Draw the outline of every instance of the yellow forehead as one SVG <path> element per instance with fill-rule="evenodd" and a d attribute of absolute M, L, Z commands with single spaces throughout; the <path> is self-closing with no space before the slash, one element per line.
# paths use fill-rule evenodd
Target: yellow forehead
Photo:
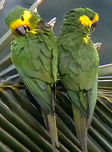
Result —
<path fill-rule="evenodd" d="M 31 12 L 26 10 L 25 10 L 22 16 L 23 16 L 24 20 L 23 22 L 21 19 L 17 19 L 16 21 L 12 22 L 11 26 L 9 27 L 13 30 L 14 30 L 18 27 L 22 25 L 27 25 L 30 29 L 31 26 L 29 21 L 32 16 Z"/>
<path fill-rule="evenodd" d="M 82 25 L 91 27 L 92 24 L 99 20 L 99 17 L 97 13 L 95 14 L 97 15 L 95 15 L 93 20 L 91 21 L 88 16 L 84 15 L 79 18 L 79 22 L 80 21 Z"/>
<path fill-rule="evenodd" d="M 32 16 L 31 12 L 26 10 L 25 10 L 23 16 L 25 24 L 26 23 L 27 25 L 27 23 L 30 19 Z"/>

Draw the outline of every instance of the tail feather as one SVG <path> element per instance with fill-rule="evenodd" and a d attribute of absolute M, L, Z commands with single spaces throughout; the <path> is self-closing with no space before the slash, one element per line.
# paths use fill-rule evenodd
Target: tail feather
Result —
<path fill-rule="evenodd" d="M 80 110 L 85 117 L 87 116 L 87 113 L 85 109 L 85 105 L 81 103 L 83 102 L 80 101 L 80 97 L 79 92 L 68 90 L 67 91 L 69 98 L 70 96 L 71 102 L 73 102 L 76 107 Z M 84 98 L 84 100 L 85 100 L 85 99 Z"/>
<path fill-rule="evenodd" d="M 81 112 L 74 104 L 73 102 L 72 106 L 74 117 L 75 122 L 76 130 L 77 135 L 82 149 L 82 152 L 87 152 L 87 122 L 86 118 Z"/>
<path fill-rule="evenodd" d="M 72 102 L 72 106 L 73 112 L 75 123 L 77 136 L 79 140 L 81 146 L 82 152 L 87 152 L 87 110 L 88 106 L 87 97 L 87 93 L 84 91 L 74 92 L 76 91 L 72 92 L 74 91 L 71 92 L 69 89 L 68 93 L 70 97 Z M 79 103 L 79 106 L 76 105 L 76 103 Z"/>
<path fill-rule="evenodd" d="M 40 84 L 42 84 L 39 79 L 39 82 L 37 79 L 29 78 L 23 77 L 25 78 L 22 78 L 24 81 L 29 90 L 33 96 L 39 104 L 41 107 L 43 112 L 42 113 L 44 120 L 45 124 L 49 129 L 51 137 L 52 144 L 53 150 L 53 152 L 57 152 L 56 147 L 56 146 L 59 147 L 58 140 L 57 129 L 56 124 L 56 120 L 55 116 L 54 111 L 55 108 L 53 107 L 55 106 L 54 103 L 54 97 L 50 87 L 48 84 L 45 83 L 45 85 L 41 85 L 41 86 L 40 88 Z M 47 85 L 47 88 L 46 86 Z M 45 87 L 45 90 L 44 88 Z"/>
<path fill-rule="evenodd" d="M 58 138 L 57 132 L 56 121 L 55 114 L 50 114 L 48 115 L 47 116 L 48 124 L 51 137 L 52 144 L 53 150 L 53 152 L 57 152 L 56 147 L 56 146 L 59 147 Z"/>
<path fill-rule="evenodd" d="M 88 112 L 87 116 L 88 114 L 87 121 L 87 128 L 89 128 L 90 127 L 93 116 L 95 106 L 97 97 L 97 82 L 96 84 L 92 89 L 88 91 L 87 95 L 88 103 L 88 107 L 87 114 Z"/>

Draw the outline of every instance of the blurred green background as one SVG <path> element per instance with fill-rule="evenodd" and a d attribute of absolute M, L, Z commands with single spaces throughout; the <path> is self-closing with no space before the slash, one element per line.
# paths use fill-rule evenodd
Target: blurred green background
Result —
<path fill-rule="evenodd" d="M 105 64 L 111 63 L 112 61 L 112 52 L 111 54 L 112 48 L 111 49 L 112 39 L 112 35 L 111 37 L 112 29 L 112 25 L 111 27 L 112 21 L 112 0 L 105 0 L 107 1 L 99 0 L 43 0 L 43 1 L 39 7 L 38 6 L 38 11 L 42 18 L 43 18 L 48 21 L 52 19 L 53 17 L 57 17 L 57 23 L 55 24 L 54 31 L 55 35 L 59 35 L 60 28 L 62 20 L 63 20 L 64 16 L 68 10 L 76 8 L 83 6 L 91 8 L 99 14 L 100 19 L 97 26 L 95 31 L 91 36 L 94 43 L 98 42 L 102 42 L 102 45 L 100 50 L 98 50 L 100 58 L 100 65 Z M 9 11 L 17 5 L 28 8 L 36 1 L 34 0 L 10 0 L 8 1 L 6 0 L 4 7 L 1 11 L 0 9 L 0 37 L 1 37 L 7 32 L 9 28 L 5 25 L 4 20 L 5 17 Z M 8 47 L 7 50 L 9 50 Z"/>

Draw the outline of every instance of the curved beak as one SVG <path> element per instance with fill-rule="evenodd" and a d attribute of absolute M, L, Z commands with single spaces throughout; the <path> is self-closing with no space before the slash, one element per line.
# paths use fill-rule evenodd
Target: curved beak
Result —
<path fill-rule="evenodd" d="M 91 27 L 91 28 L 95 28 L 97 25 L 97 21 L 93 23 Z"/>
<path fill-rule="evenodd" d="M 97 21 L 95 22 L 91 25 L 91 28 L 90 33 L 92 33 L 95 29 L 95 28 L 97 25 Z"/>
<path fill-rule="evenodd" d="M 16 28 L 17 33 L 23 36 L 27 35 L 26 34 L 27 25 L 26 27 L 26 25 L 22 25 Z"/>

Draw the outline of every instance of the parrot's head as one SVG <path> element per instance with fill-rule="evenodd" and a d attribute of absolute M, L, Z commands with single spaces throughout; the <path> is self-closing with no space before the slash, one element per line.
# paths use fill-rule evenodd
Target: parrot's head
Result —
<path fill-rule="evenodd" d="M 10 11 L 5 19 L 5 22 L 10 28 L 13 33 L 13 34 L 17 35 L 17 34 L 21 35 L 25 35 L 27 30 L 28 31 L 29 31 L 37 28 L 37 24 L 40 20 L 40 16 L 38 14 L 31 11 L 25 8 L 19 7 L 21 6 L 17 6 L 12 10 Z"/>
<path fill-rule="evenodd" d="M 90 9 L 85 7 L 81 8 L 75 9 L 69 11 L 65 16 L 65 18 L 62 24 L 62 28 L 62 32 L 63 30 L 68 30 L 72 32 L 75 31 L 85 34 L 83 35 L 90 35 L 90 34 L 96 26 L 99 19 L 99 17 L 97 13 Z M 63 27 L 65 27 L 67 26 L 67 28 L 66 29 Z M 67 25 L 66 26 L 63 26 L 63 25 Z"/>

